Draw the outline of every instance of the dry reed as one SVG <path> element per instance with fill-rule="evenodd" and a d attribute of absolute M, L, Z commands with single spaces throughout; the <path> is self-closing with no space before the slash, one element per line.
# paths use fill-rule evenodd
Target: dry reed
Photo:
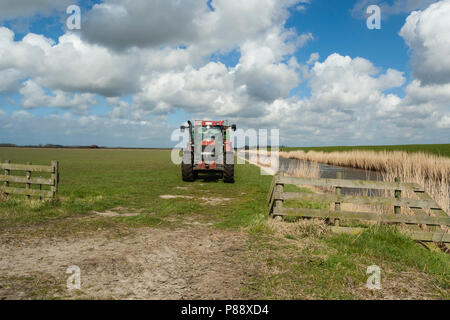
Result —
<path fill-rule="evenodd" d="M 320 171 L 319 166 L 317 163 L 313 162 L 298 162 L 295 164 L 289 164 L 288 170 L 286 171 L 287 175 L 295 177 L 314 178 L 318 178 L 319 176 Z"/>
<path fill-rule="evenodd" d="M 403 182 L 414 182 L 424 186 L 425 190 L 435 199 L 444 210 L 448 212 L 450 207 L 449 193 L 450 175 L 450 158 L 437 156 L 420 152 L 416 153 L 409 153 L 401 151 L 384 152 L 354 150 L 356 151 L 334 152 L 302 151 L 280 152 L 278 156 L 282 157 L 328 164 L 376 171 L 380 172 L 384 181 L 394 181 L 395 177 L 399 177 Z"/>
<path fill-rule="evenodd" d="M 273 230 L 274 230 L 276 235 L 280 237 L 291 236 L 302 238 L 306 235 L 309 237 L 318 238 L 325 234 L 329 232 L 325 220 L 317 219 L 301 219 L 294 221 L 290 222 L 286 222 L 282 220 L 274 219 L 269 219 L 268 226 Z"/>

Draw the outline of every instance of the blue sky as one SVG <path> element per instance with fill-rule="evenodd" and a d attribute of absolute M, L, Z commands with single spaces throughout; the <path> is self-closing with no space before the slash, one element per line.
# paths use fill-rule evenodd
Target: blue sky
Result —
<path fill-rule="evenodd" d="M 371 61 L 376 65 L 382 67 L 390 67 L 407 72 L 409 68 L 408 64 L 408 49 L 403 40 L 398 34 L 406 19 L 407 13 L 390 16 L 381 20 L 381 29 L 369 30 L 366 25 L 366 20 L 352 17 L 351 11 L 355 3 L 354 1 L 332 1 L 330 6 L 330 1 L 323 0 L 311 1 L 306 11 L 300 12 L 292 9 L 292 15 L 285 25 L 289 28 L 293 26 L 297 30 L 312 32 L 315 39 L 304 50 L 300 50 L 296 56 L 301 60 L 307 60 L 311 53 L 316 52 L 325 57 L 335 52 L 345 55 L 363 57 Z"/>
<path fill-rule="evenodd" d="M 180 5 L 175 2 L 111 0 L 100 1 L 67 1 L 48 10 L 48 0 L 39 0 L 43 5 L 8 9 L 0 18 L 3 28 L 14 33 L 13 46 L 6 38 L 0 61 L 0 72 L 5 71 L 5 85 L 0 84 L 0 143 L 28 144 L 32 143 L 85 144 L 143 147 L 172 146 L 171 132 L 188 118 L 229 118 L 243 128 L 280 128 L 283 145 L 326 145 L 379 144 L 449 142 L 450 112 L 442 103 L 448 92 L 446 66 L 432 74 L 433 66 L 421 64 L 433 50 L 448 50 L 445 45 L 423 51 L 414 44 L 426 43 L 428 34 L 414 34 L 407 28 L 400 34 L 413 10 L 427 10 L 437 16 L 448 9 L 448 1 L 372 1 L 381 7 L 381 30 L 369 30 L 366 25 L 366 15 L 356 10 L 358 6 L 365 8 L 365 1 L 327 1 L 323 0 L 275 2 L 271 0 L 246 4 L 246 8 L 232 1 L 215 0 L 206 2 L 190 0 Z M 66 30 L 66 6 L 77 3 L 82 9 L 82 29 L 73 32 Z M 33 45 L 40 53 L 29 57 L 36 64 L 31 66 L 20 60 L 24 52 L 31 52 Z M 31 124 L 24 129 L 19 117 L 29 117 Z M 436 29 L 433 34 L 445 39 L 448 31 Z M 40 41 L 30 41 L 30 34 L 40 35 Z M 47 124 L 45 130 L 38 129 L 40 120 Z M 433 90 L 444 96 L 429 97 Z M 52 39 L 54 43 L 48 46 L 42 39 Z M 91 65 L 83 73 L 77 74 L 85 65 Z"/>

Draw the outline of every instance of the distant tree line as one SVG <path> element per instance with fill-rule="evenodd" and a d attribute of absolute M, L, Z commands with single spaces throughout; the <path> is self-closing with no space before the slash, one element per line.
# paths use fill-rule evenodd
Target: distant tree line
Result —
<path fill-rule="evenodd" d="M 0 143 L 0 147 L 15 147 L 34 148 L 78 148 L 93 149 L 97 149 L 104 148 L 104 147 L 96 145 L 91 145 L 87 146 L 77 145 L 68 146 L 53 144 L 49 144 L 41 145 L 43 144 L 35 145 L 19 145 L 8 143 Z"/>
<path fill-rule="evenodd" d="M 246 145 L 243 149 L 247 150 L 254 149 L 261 149 L 259 148 L 264 149 L 270 150 L 273 148 L 270 145 L 266 146 L 250 146 Z M 285 147 L 285 146 L 281 145 L 283 146 L 279 146 L 279 149 L 281 149 Z"/>

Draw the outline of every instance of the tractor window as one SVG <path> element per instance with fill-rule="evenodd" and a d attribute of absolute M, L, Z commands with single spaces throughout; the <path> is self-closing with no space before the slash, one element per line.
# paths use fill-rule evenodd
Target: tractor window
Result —
<path fill-rule="evenodd" d="M 202 127 L 202 131 L 201 131 L 203 136 L 206 137 L 214 137 L 214 138 L 222 134 L 222 131 L 220 127 Z"/>

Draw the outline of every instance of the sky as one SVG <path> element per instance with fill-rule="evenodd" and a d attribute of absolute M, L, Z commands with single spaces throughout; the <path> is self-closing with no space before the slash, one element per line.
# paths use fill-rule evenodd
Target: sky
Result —
<path fill-rule="evenodd" d="M 228 120 L 242 129 L 279 129 L 281 145 L 295 146 L 367 145 L 430 143 L 450 143 L 450 0 L 433 1 L 429 0 L 208 0 L 19 0 L 13 1 L 0 0 L 0 143 L 30 144 L 97 145 L 112 147 L 173 147 L 178 143 L 172 134 L 188 119 Z M 370 5 L 377 5 L 380 10 L 380 29 L 369 29 L 367 22 L 372 14 L 365 12 Z M 73 11 L 66 12 L 71 4 L 80 7 L 80 29 L 69 28 Z"/>

